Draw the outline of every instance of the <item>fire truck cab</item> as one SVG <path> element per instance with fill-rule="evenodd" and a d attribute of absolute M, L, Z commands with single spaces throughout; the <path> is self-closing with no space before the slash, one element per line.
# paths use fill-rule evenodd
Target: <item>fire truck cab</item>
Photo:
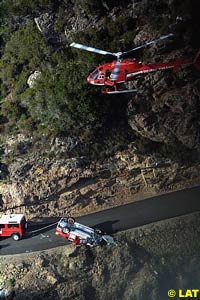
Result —
<path fill-rule="evenodd" d="M 22 214 L 10 214 L 6 215 L 2 215 L 0 219 L 0 237 L 10 237 L 10 236 L 16 241 L 17 241 L 22 238 L 24 234 L 27 227 L 27 223 L 24 215 Z"/>

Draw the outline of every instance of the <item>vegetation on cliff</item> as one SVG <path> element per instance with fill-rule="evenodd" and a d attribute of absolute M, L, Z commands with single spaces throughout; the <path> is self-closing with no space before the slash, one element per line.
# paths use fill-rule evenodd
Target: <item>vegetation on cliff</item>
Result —
<path fill-rule="evenodd" d="M 112 101 L 100 94 L 100 91 L 87 85 L 86 81 L 86 77 L 92 65 L 95 65 L 95 56 L 92 56 L 87 53 L 73 53 L 67 45 L 67 38 L 59 37 L 63 32 L 56 33 L 60 25 L 59 9 L 64 10 L 68 8 L 70 1 L 66 1 L 60 4 L 55 1 L 37 1 L 33 3 L 30 1 L 2 1 L 1 8 L 3 19 L 1 26 L 2 35 L 1 60 L 1 68 L 2 96 L 4 100 L 1 106 L 2 130 L 29 131 L 34 131 L 41 130 L 42 135 L 44 131 L 56 134 L 63 133 L 67 136 L 67 133 L 79 135 L 89 135 L 101 128 L 105 127 L 112 116 L 114 108 Z M 55 45 L 52 44 L 51 36 L 44 36 L 39 31 L 33 19 L 36 14 L 40 14 L 45 10 L 55 15 L 57 13 L 54 32 L 56 40 L 64 38 Z M 89 39 L 91 43 L 96 41 L 100 42 L 105 34 L 105 30 L 97 32 L 91 29 L 81 32 L 82 41 L 87 43 Z M 100 11 L 100 7 L 92 1 L 85 1 L 78 3 L 74 2 L 74 7 L 79 6 L 87 13 Z M 27 82 L 28 76 L 36 70 L 40 70 L 42 75 L 33 88 L 28 87 Z M 118 113 L 121 109 L 121 105 L 118 105 Z M 117 119 L 120 121 L 119 112 Z M 75 33 L 77 37 L 81 33 Z"/>
<path fill-rule="evenodd" d="M 181 46 L 185 50 L 199 47 L 196 37 L 199 31 L 196 10 L 197 6 L 195 1 L 183 1 L 173 0 L 168 6 L 168 0 L 154 1 L 153 7 L 151 1 L 104 1 L 95 1 L 91 0 L 83 1 L 55 1 L 51 0 L 37 1 L 21 0 L 17 1 L 3 0 L 0 4 L 1 17 L 0 78 L 1 86 L 0 129 L 2 134 L 8 134 L 20 132 L 27 132 L 40 137 L 47 135 L 77 136 L 84 141 L 91 141 L 100 150 L 95 152 L 111 154 L 113 143 L 120 147 L 126 144 L 138 134 L 157 142 L 163 141 L 159 136 L 161 130 L 150 132 L 143 122 L 144 131 L 140 131 L 140 106 L 142 105 L 142 115 L 147 111 L 158 110 L 158 107 L 154 108 L 154 100 L 151 95 L 145 84 L 140 86 L 137 97 L 131 98 L 123 95 L 113 97 L 101 95 L 100 90 L 87 84 L 85 78 L 95 64 L 100 63 L 108 59 L 98 55 L 72 49 L 68 46 L 70 42 L 75 41 L 112 51 L 125 50 L 129 49 L 135 42 L 140 43 L 150 39 L 155 35 L 173 31 L 178 35 L 170 49 L 178 50 Z M 28 77 L 36 71 L 41 74 L 31 88 L 27 83 Z M 140 58 L 154 60 L 155 49 L 148 52 L 141 51 Z M 172 147 L 174 138 L 168 139 L 169 133 L 164 133 L 164 143 L 169 144 L 173 152 L 177 151 Z M 161 47 L 160 56 L 162 60 L 162 50 L 167 54 L 166 49 Z M 152 77 L 151 89 L 154 89 L 153 83 L 156 77 Z M 194 142 L 189 142 L 183 146 L 191 145 L 193 149 Z M 175 79 L 166 75 L 168 82 Z M 161 151 L 169 153 L 168 146 Z M 179 138 L 182 133 L 176 133 L 175 139 Z M 139 116 L 138 122 L 134 120 L 134 115 Z M 128 115 L 127 119 L 126 110 L 129 101 Z M 179 37 L 184 31 L 184 39 Z M 134 105 L 134 113 L 129 108 Z M 153 120 L 152 113 L 147 117 Z M 138 145 L 146 144 L 143 140 Z M 175 88 L 169 84 L 167 88 Z M 185 141 L 181 137 L 181 144 Z M 129 125 L 134 129 L 135 135 Z M 146 94 L 141 98 L 141 93 Z M 134 54 L 139 58 L 139 54 Z"/>

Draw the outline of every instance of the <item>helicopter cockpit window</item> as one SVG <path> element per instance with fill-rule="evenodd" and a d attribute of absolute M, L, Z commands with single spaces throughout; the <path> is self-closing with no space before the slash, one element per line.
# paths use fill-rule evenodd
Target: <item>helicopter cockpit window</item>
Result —
<path fill-rule="evenodd" d="M 106 77 L 108 77 L 109 78 L 111 74 L 110 70 L 108 68 L 106 71 Z"/>
<path fill-rule="evenodd" d="M 97 79 L 98 74 L 98 70 L 95 70 L 90 76 L 93 80 Z"/>

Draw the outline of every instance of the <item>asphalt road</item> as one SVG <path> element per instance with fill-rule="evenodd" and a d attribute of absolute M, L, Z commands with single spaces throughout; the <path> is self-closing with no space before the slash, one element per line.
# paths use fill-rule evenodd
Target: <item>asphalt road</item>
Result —
<path fill-rule="evenodd" d="M 175 217 L 197 211 L 200 211 L 200 187 L 183 190 L 154 197 L 106 210 L 100 212 L 77 218 L 77 221 L 86 225 L 97 227 L 108 233 L 113 233 L 119 231 L 137 227 L 158 221 Z M 30 225 L 31 231 L 35 230 L 39 227 L 44 227 L 49 226 L 48 228 L 44 228 L 34 233 L 26 235 L 27 237 L 19 241 L 13 241 L 12 238 L 1 238 L 0 245 L 0 255 L 16 254 L 21 253 L 39 251 L 64 245 L 68 243 L 67 241 L 60 236 L 55 235 L 55 228 L 56 226 L 55 221 L 47 224 Z"/>

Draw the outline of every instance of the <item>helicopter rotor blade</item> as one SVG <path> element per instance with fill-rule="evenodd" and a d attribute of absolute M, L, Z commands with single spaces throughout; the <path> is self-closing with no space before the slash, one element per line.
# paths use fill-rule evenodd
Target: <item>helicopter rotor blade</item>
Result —
<path fill-rule="evenodd" d="M 169 33 L 169 34 L 161 36 L 160 37 L 156 39 L 146 43 L 142 45 L 136 47 L 128 51 L 122 53 L 124 54 L 131 53 L 129 52 L 135 51 L 139 49 L 144 48 L 152 44 L 154 44 L 160 41 L 170 37 L 174 35 L 173 33 Z"/>
<path fill-rule="evenodd" d="M 117 56 L 115 55 L 117 54 L 113 53 L 99 49 L 91 47 L 77 43 L 74 42 L 69 45 L 72 47 L 74 47 L 79 49 L 84 50 L 91 52 L 97 53 L 103 55 L 110 55 Z"/>
<path fill-rule="evenodd" d="M 119 52 L 115 53 L 99 49 L 92 47 L 77 43 L 74 42 L 70 44 L 70 46 L 76 48 L 87 51 L 92 52 L 103 55 L 111 55 L 117 57 L 117 60 L 120 60 L 123 56 L 123 55 L 139 49 L 147 47 L 149 45 L 154 44 L 160 41 L 170 37 L 174 35 L 173 33 L 169 33 L 169 34 L 161 36 L 160 37 L 156 39 L 139 46 L 136 47 L 128 51 L 123 52 Z"/>
<path fill-rule="evenodd" d="M 121 62 L 122 61 L 118 60 L 117 61 L 113 70 L 110 76 L 110 80 L 114 81 L 118 79 L 117 78 L 118 75 Z"/>

